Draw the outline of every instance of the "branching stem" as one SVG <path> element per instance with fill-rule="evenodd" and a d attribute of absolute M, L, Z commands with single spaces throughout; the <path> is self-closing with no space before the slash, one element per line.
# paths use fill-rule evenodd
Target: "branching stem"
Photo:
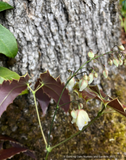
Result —
<path fill-rule="evenodd" d="M 57 110 L 58 110 L 60 101 L 64 91 L 66 87 L 69 82 L 78 72 L 80 70 L 87 64 L 93 60 L 97 59 L 98 58 L 113 52 L 114 51 L 110 51 L 108 52 L 107 52 L 103 54 L 96 56 L 83 64 L 71 77 L 66 83 L 61 93 L 58 101 L 57 104 L 56 110 L 55 110 L 53 118 L 50 126 L 50 130 L 48 136 L 48 144 L 49 146 L 50 136 L 53 124 Z"/>
<path fill-rule="evenodd" d="M 27 85 L 31 91 L 33 95 L 34 99 L 35 106 L 37 115 L 40 128 L 42 136 L 44 140 L 46 146 L 47 146 L 47 142 L 43 131 L 41 123 L 39 114 L 36 100 L 35 94 L 37 90 L 35 91 L 33 91 L 29 85 L 28 83 Z"/>

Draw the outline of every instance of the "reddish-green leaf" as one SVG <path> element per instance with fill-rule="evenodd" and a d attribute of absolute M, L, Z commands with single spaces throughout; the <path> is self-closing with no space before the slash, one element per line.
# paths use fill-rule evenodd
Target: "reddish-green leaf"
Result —
<path fill-rule="evenodd" d="M 114 99 L 110 101 L 107 103 L 105 103 L 116 111 L 120 113 L 121 114 L 126 117 L 125 108 L 117 98 L 115 99 Z"/>
<path fill-rule="evenodd" d="M 106 102 L 106 100 L 112 100 L 112 98 L 104 93 L 103 91 L 99 89 L 97 85 L 90 85 L 89 88 L 90 88 L 92 92 L 96 93 L 99 98 L 98 99 L 104 102 Z"/>
<path fill-rule="evenodd" d="M 49 104 L 51 98 L 46 94 L 44 93 L 42 88 L 40 88 L 36 93 L 36 97 L 40 105 L 43 112 L 43 117 L 45 115 Z M 38 85 L 39 87 L 39 81 L 37 81 L 35 86 L 35 90 Z"/>
<path fill-rule="evenodd" d="M 87 101 L 88 101 L 92 99 L 100 99 L 99 95 L 88 87 L 83 90 L 84 91 L 79 91 L 79 89 L 78 85 L 76 85 L 74 86 L 74 90 L 78 95 L 79 97 L 85 99 Z"/>
<path fill-rule="evenodd" d="M 0 150 L 0 159 L 2 160 L 6 159 L 11 158 L 15 155 L 20 153 L 23 152 L 27 151 L 27 149 L 22 147 L 23 148 L 19 147 L 21 148 L 12 147 L 11 148 Z"/>
<path fill-rule="evenodd" d="M 6 136 L 0 135 L 0 141 L 5 142 L 5 141 L 9 141 L 10 143 L 13 147 L 11 147 L 7 149 L 2 149 L 2 148 L 1 146 L 0 153 L 0 160 L 11 158 L 15 155 L 21 153 L 22 152 L 27 155 L 35 159 L 36 159 L 36 157 L 34 153 L 32 153 L 34 152 L 30 150 L 25 147 L 21 144 L 10 137 Z"/>
<path fill-rule="evenodd" d="M 39 84 L 43 83 L 45 85 L 42 88 L 44 93 L 49 96 L 49 97 L 54 99 L 56 103 L 58 102 L 60 95 L 65 85 L 63 84 L 65 83 L 61 83 L 61 81 L 59 77 L 57 78 L 56 79 L 51 76 L 48 71 L 40 75 L 40 78 L 38 80 Z M 63 108 L 66 113 L 69 109 L 70 105 L 69 101 L 70 103 L 70 98 L 69 93 L 67 89 L 65 89 L 61 98 L 59 105 L 63 105 L 60 107 Z"/>
<path fill-rule="evenodd" d="M 87 89 L 83 90 L 81 94 L 82 94 L 82 98 L 86 100 L 87 101 L 91 99 L 99 99 L 99 96 L 98 98 L 97 94 L 90 90 L 90 88 L 85 88 Z"/>
<path fill-rule="evenodd" d="M 80 97 L 86 100 L 87 101 L 91 99 L 97 99 L 104 103 L 107 107 L 107 105 L 114 109 L 114 110 L 118 112 L 124 116 L 126 117 L 126 112 L 125 114 L 126 108 L 126 106 L 122 104 L 121 103 L 117 98 L 113 99 L 112 97 L 108 96 L 101 90 L 99 90 L 98 86 L 91 85 L 81 92 L 79 90 L 77 86 L 78 85 L 75 85 L 74 90 L 79 96 Z"/>
<path fill-rule="evenodd" d="M 101 97 L 101 93 L 97 85 L 90 85 L 89 88 L 96 93 Z M 105 96 L 105 95 L 104 94 L 104 96 Z"/>
<path fill-rule="evenodd" d="M 29 148 L 24 147 L 23 145 L 18 142 L 14 141 L 10 142 L 10 144 L 15 148 L 23 148 L 27 150 L 23 151 L 24 154 L 33 158 L 36 160 L 36 157 L 33 151 L 28 149 Z"/>
<path fill-rule="evenodd" d="M 19 80 L 15 80 L 9 81 L 10 80 L 5 81 L 1 84 L 0 85 L 0 117 L 2 114 L 6 109 L 9 104 L 12 103 L 15 98 L 23 91 L 27 88 L 27 83 L 29 79 L 29 75 L 28 74 L 26 75 L 22 77 L 21 76 Z"/>
<path fill-rule="evenodd" d="M 89 86 L 91 90 L 95 93 L 97 93 L 100 98 L 98 98 L 96 95 L 95 99 L 98 99 L 101 101 L 107 106 L 107 105 L 114 109 L 114 110 L 118 112 L 124 116 L 126 117 L 126 113 L 125 112 L 126 106 L 122 105 L 121 103 L 117 98 L 113 99 L 112 97 L 108 96 L 101 90 L 99 90 L 98 86 Z"/>

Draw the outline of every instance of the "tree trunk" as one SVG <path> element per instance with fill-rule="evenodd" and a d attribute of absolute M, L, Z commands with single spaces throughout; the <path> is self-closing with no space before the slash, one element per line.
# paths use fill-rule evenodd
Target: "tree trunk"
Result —
<path fill-rule="evenodd" d="M 14 7 L 14 9 L 5 11 L 0 13 L 0 23 L 9 29 L 14 35 L 17 40 L 19 51 L 16 57 L 16 62 L 10 65 L 7 61 L 0 62 L 2 66 L 7 66 L 21 75 L 23 75 L 28 72 L 32 78 L 32 83 L 36 80 L 41 72 L 48 70 L 55 77 L 60 75 L 62 80 L 64 81 L 68 78 L 68 74 L 67 70 L 69 69 L 73 71 L 77 70 L 88 59 L 87 54 L 91 49 L 96 54 L 101 54 L 110 51 L 115 46 L 120 44 L 120 26 L 118 10 L 118 0 L 1 0 L 7 2 Z M 39 129 L 34 107 L 29 105 L 26 99 L 23 103 L 21 98 L 19 103 L 19 101 L 9 107 L 7 111 L 1 116 L 6 124 L 4 128 L 2 123 L 1 125 L 0 133 L 9 135 L 18 140 L 25 145 L 36 151 L 39 160 L 45 156 L 45 149 L 44 142 L 41 142 L 41 134 Z M 100 144 L 95 141 L 97 145 L 96 149 L 90 150 L 90 147 L 93 143 L 91 139 L 97 135 L 91 135 L 97 132 L 97 127 L 92 126 L 90 135 L 86 132 L 75 138 L 66 144 L 58 148 L 50 154 L 50 160 L 59 159 L 65 157 L 66 154 L 81 154 L 94 153 L 99 154 L 97 148 Z M 56 144 L 64 139 L 64 134 L 67 138 L 76 131 L 75 127 L 71 126 L 71 118 L 64 114 L 64 113 L 61 109 L 57 116 L 51 136 L 52 140 L 51 144 L 55 145 Z M 55 108 L 53 110 L 50 106 L 50 110 L 45 117 L 45 119 L 41 117 L 43 127 L 46 135 L 48 134 L 50 122 Z M 107 58 L 103 57 L 101 60 L 103 64 L 107 67 Z M 101 64 L 96 65 L 98 72 L 101 72 Z M 85 145 L 82 143 L 85 136 L 86 133 L 88 138 L 87 137 Z M 89 65 L 80 71 L 90 70 L 88 69 Z M 69 144 L 69 148 L 65 147 Z M 99 136 L 101 133 L 99 130 Z M 106 146 L 104 147 L 100 146 L 104 149 Z"/>
<path fill-rule="evenodd" d="M 11 69 L 23 75 L 27 72 L 31 75 L 34 81 L 39 74 L 41 72 L 48 69 L 52 75 L 56 77 L 56 76 L 60 75 L 64 82 L 68 76 L 68 69 L 75 71 L 87 60 L 87 54 L 90 49 L 95 53 L 104 53 L 111 50 L 114 46 L 120 44 L 120 31 L 119 16 L 117 11 L 118 1 L 112 0 L 104 0 L 100 1 L 96 0 L 88 0 L 88 3 L 84 0 L 56 0 L 54 1 L 48 0 L 2 0 L 14 6 L 14 10 L 9 10 L 5 12 L 4 19 L 1 19 L 2 24 L 6 26 L 14 34 L 16 38 L 18 43 L 19 51 L 16 57 L 16 63 Z"/>

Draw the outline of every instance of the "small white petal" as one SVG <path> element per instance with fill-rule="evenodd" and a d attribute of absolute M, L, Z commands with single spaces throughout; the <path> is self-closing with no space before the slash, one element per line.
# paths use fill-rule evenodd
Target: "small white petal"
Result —
<path fill-rule="evenodd" d="M 80 131 L 81 130 L 82 130 L 83 127 L 87 125 L 90 120 L 90 119 L 87 113 L 85 112 L 87 111 L 85 111 L 81 109 L 81 110 L 78 111 L 78 114 L 76 123 Z"/>
<path fill-rule="evenodd" d="M 83 91 L 87 86 L 88 85 L 88 81 L 83 79 L 82 78 L 79 82 L 79 91 Z"/>
<path fill-rule="evenodd" d="M 69 91 L 73 91 L 72 90 L 74 86 L 75 82 L 74 76 L 69 82 L 67 86 L 67 87 Z"/>
<path fill-rule="evenodd" d="M 93 73 L 90 73 L 89 75 L 89 79 L 88 84 L 91 84 L 92 83 L 94 78 Z"/>

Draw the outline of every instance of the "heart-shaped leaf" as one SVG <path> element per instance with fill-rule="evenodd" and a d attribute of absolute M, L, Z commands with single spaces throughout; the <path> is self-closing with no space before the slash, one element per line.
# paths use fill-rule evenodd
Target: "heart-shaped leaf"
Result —
<path fill-rule="evenodd" d="M 0 12 L 8 9 L 13 9 L 13 7 L 7 3 L 5 2 L 0 2 Z"/>
<path fill-rule="evenodd" d="M 46 72 L 40 75 L 40 77 L 37 82 L 40 86 L 40 84 L 44 84 L 44 86 L 42 88 L 43 92 L 49 97 L 54 99 L 56 103 L 58 102 L 60 95 L 65 85 L 63 84 L 65 83 L 61 83 L 61 81 L 59 77 L 55 79 L 55 78 L 52 77 L 49 73 L 49 71 L 46 71 Z M 59 105 L 61 105 L 61 108 L 64 109 L 64 110 L 66 113 L 69 109 L 70 105 L 69 101 L 70 103 L 70 98 L 68 90 L 67 91 L 66 87 L 61 98 Z M 39 98 L 41 98 L 40 96 Z"/>
<path fill-rule="evenodd" d="M 14 157 L 13 156 L 22 152 L 26 152 L 27 150 L 28 149 L 21 147 L 23 148 L 19 147 L 21 148 L 12 147 L 11 148 L 0 150 L 0 159 L 3 160 L 10 158 Z"/>
<path fill-rule="evenodd" d="M 36 93 L 36 97 L 41 107 L 43 113 L 43 117 L 45 115 L 49 104 L 51 98 L 46 94 L 44 93 L 42 88 L 40 88 Z M 36 87 L 40 85 L 39 82 L 40 81 L 37 81 L 35 87 L 36 90 Z"/>
<path fill-rule="evenodd" d="M 94 85 L 90 85 L 84 90 L 80 92 L 78 88 L 78 85 L 75 85 L 74 88 L 74 90 L 79 96 L 80 97 L 86 100 L 87 101 L 91 99 L 97 99 L 104 103 L 105 105 L 110 107 L 119 113 L 126 117 L 126 106 L 122 104 L 121 103 L 117 98 L 113 99 L 112 97 L 108 96 L 101 90 L 99 90 L 98 86 Z"/>
<path fill-rule="evenodd" d="M 7 56 L 7 57 L 14 58 L 16 55 L 18 51 L 17 43 L 15 38 L 11 32 L 0 24 L 0 53 L 1 53 Z"/>
<path fill-rule="evenodd" d="M 0 83 L 1 85 L 3 81 L 6 80 L 13 80 L 14 79 L 19 80 L 20 77 L 17 73 L 10 70 L 4 67 L 1 67 L 0 65 Z"/>
<path fill-rule="evenodd" d="M 126 117 L 125 109 L 123 105 L 122 106 L 121 102 L 116 98 L 112 100 L 107 103 L 105 103 L 116 111 L 120 113 L 121 114 Z"/>
<path fill-rule="evenodd" d="M 21 144 L 10 137 L 6 136 L 0 135 L 0 141 L 2 141 L 1 146 L 3 142 L 7 141 L 11 142 L 10 143 L 13 147 L 6 149 L 2 149 L 2 146 L 0 149 L 0 158 L 1 160 L 11 158 L 15 155 L 21 153 L 22 152 L 27 155 L 35 159 L 36 160 L 36 157 L 34 153 L 32 153 L 34 152 L 25 147 Z"/>
<path fill-rule="evenodd" d="M 15 98 L 23 91 L 27 88 L 27 83 L 29 79 L 29 75 L 27 74 L 24 76 L 20 77 L 20 79 L 18 80 L 13 79 L 12 81 L 9 80 L 5 81 L 1 84 L 0 85 L 0 117 L 2 114 L 6 109 L 9 104 L 12 103 Z"/>
<path fill-rule="evenodd" d="M 98 86 L 93 86 L 95 85 L 91 86 L 90 84 L 89 88 L 90 88 L 88 97 L 89 97 L 92 99 L 98 99 L 103 102 L 106 106 L 109 106 L 116 111 L 126 117 L 126 112 L 125 114 L 126 107 L 126 106 L 125 106 L 122 104 L 121 103 L 117 98 L 113 99 L 112 97 L 108 96 L 101 90 L 99 90 Z M 91 95 L 93 91 L 96 95 L 97 93 L 97 96 L 95 97 L 92 96 L 92 98 Z M 84 93 L 82 94 L 85 94 L 85 90 Z M 85 100 L 84 96 L 83 97 Z"/>
<path fill-rule="evenodd" d="M 101 99 L 98 93 L 91 89 L 90 88 L 89 86 L 84 89 L 83 91 L 79 91 L 79 87 L 77 83 L 74 87 L 74 92 L 76 92 L 80 98 L 82 98 L 87 101 L 91 100 L 92 99 L 97 99 L 101 100 Z"/>

